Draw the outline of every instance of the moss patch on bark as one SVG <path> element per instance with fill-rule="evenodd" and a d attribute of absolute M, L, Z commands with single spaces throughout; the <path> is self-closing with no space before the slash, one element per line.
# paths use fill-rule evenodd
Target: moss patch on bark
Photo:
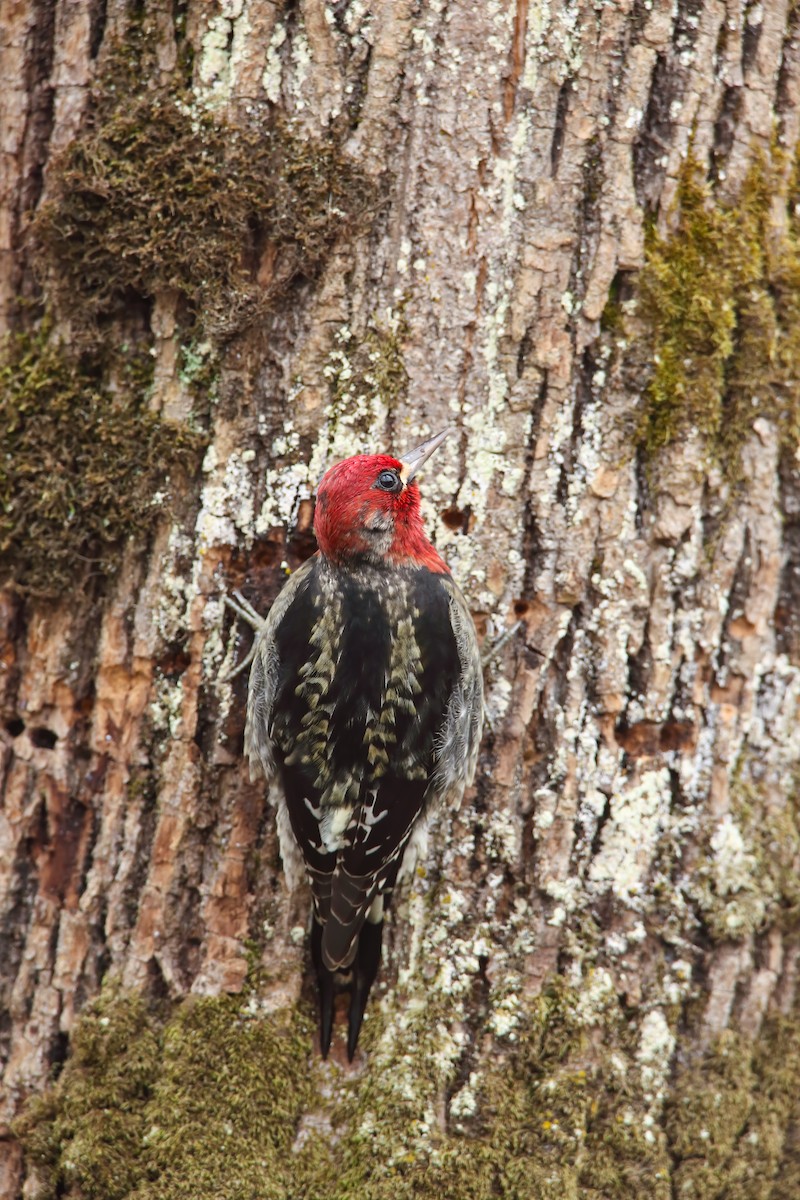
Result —
<path fill-rule="evenodd" d="M 744 757 L 737 765 L 732 782 L 730 812 L 704 830 L 704 848 L 688 888 L 688 893 L 697 906 L 709 935 L 720 942 L 742 939 L 769 927 L 796 930 L 800 916 L 800 775 L 787 779 L 784 794 L 769 793 L 756 779 L 761 765 L 757 758 Z"/>
<path fill-rule="evenodd" d="M 768 1017 L 760 1038 L 755 1043 L 730 1030 L 723 1034 L 703 1057 L 680 1072 L 666 1108 L 665 1123 L 673 1165 L 673 1197 L 677 1200 L 724 1200 L 730 1196 L 745 1200 L 777 1200 L 795 1195 L 800 1184 L 800 1157 L 791 1144 L 800 1114 L 797 1080 L 800 1069 L 800 1024 L 795 1017 Z"/>
<path fill-rule="evenodd" d="M 0 365 L 0 582 L 12 580 L 20 589 L 54 595 L 86 575 L 109 575 L 117 566 L 120 547 L 129 536 L 146 532 L 155 523 L 170 488 L 169 471 L 194 469 L 206 439 L 182 426 L 162 421 L 146 409 L 146 395 L 152 369 L 150 356 L 132 349 L 115 352 L 103 362 L 91 355 L 78 356 L 52 338 L 46 325 L 36 334 L 13 335 L 4 343 Z"/>
<path fill-rule="evenodd" d="M 785 442 L 795 445 L 800 431 L 800 235 L 795 207 L 798 188 L 796 178 L 787 185 L 777 151 L 771 162 L 763 159 L 752 166 L 736 204 L 721 205 L 701 177 L 697 162 L 689 158 L 679 186 L 677 222 L 667 236 L 650 229 L 646 245 L 646 263 L 639 280 L 639 316 L 644 319 L 651 370 L 638 438 L 649 456 L 693 426 L 705 435 L 711 456 L 730 480 L 737 477 L 742 445 L 759 415 L 777 423 Z"/>
<path fill-rule="evenodd" d="M 777 1200 L 792 1171 L 791 1131 L 800 1116 L 796 1085 L 800 1062 L 800 1027 L 791 1017 L 770 1017 L 756 1041 L 730 1031 L 670 1077 L 675 1042 L 662 1012 L 627 1014 L 607 980 L 600 974 L 576 990 L 559 979 L 528 1005 L 514 1031 L 498 1041 L 494 1053 L 455 1077 L 446 1048 L 456 1034 L 439 1002 L 398 1013 L 391 1021 L 378 1009 L 364 1027 L 365 1060 L 352 1071 L 318 1059 L 303 1012 L 262 1012 L 256 993 L 187 1001 L 159 1020 L 138 997 L 110 989 L 88 1008 L 76 1026 L 69 1060 L 50 1093 L 32 1101 L 15 1129 L 38 1173 L 38 1200 L 68 1197 L 84 1200 L 194 1200 L 202 1195 L 229 1199 L 390 1200 L 458 1195 L 459 1200 L 635 1200 L 645 1190 L 656 1200 L 717 1200 L 734 1195 L 744 1200 Z"/>
<path fill-rule="evenodd" d="M 399 411 L 407 393 L 408 377 L 403 356 L 402 343 L 407 331 L 402 312 L 391 315 L 386 325 L 372 320 L 360 338 L 356 338 L 347 326 L 337 332 L 334 345 L 324 369 L 329 388 L 330 402 L 328 406 L 329 435 L 332 440 L 340 427 L 369 429 Z"/>
<path fill-rule="evenodd" d="M 205 1196 L 221 1200 L 241 1200 L 244 1196 L 271 1200 L 290 1195 L 291 1160 L 288 1156 L 300 1114 L 308 1102 L 310 1038 L 302 1015 L 282 1013 L 261 1016 L 240 997 L 203 998 L 184 1002 L 164 1024 L 149 1012 L 142 998 L 110 989 L 83 1014 L 73 1034 L 71 1054 L 57 1083 L 45 1097 L 34 1100 L 15 1127 L 31 1163 L 37 1168 L 39 1200 L 68 1196 L 96 1200 L 195 1200 Z"/>
<path fill-rule="evenodd" d="M 316 275 L 342 231 L 351 235 L 377 206 L 378 187 L 346 158 L 332 138 L 314 139 L 295 133 L 265 107 L 252 106 L 239 120 L 225 119 L 198 106 L 190 93 L 177 90 L 144 91 L 129 47 L 112 52 L 95 88 L 92 115 L 86 127 L 48 168 L 48 195 L 30 227 L 31 241 L 46 269 L 45 282 L 51 298 L 74 322 L 90 323 L 104 313 L 118 310 L 132 293 L 149 298 L 164 289 L 176 289 L 206 329 L 222 337 L 236 333 L 270 308 L 295 280 Z"/>

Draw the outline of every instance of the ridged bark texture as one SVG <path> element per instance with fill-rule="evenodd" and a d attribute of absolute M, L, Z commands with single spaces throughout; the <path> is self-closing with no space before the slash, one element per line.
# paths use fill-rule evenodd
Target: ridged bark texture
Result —
<path fill-rule="evenodd" d="M 800 15 L 794 3 L 690 0 L 432 2 L 347 0 L 142 0 L 0 0 L 0 298 L 8 340 L 0 396 L 6 588 L 0 594 L 0 1001 L 0 1198 L 21 1197 L 559 1197 L 784 1198 L 800 1194 L 800 1052 L 796 1000 L 800 937 L 800 594 L 798 144 L 800 112 Z M 434 828 L 427 865 L 396 907 L 357 1062 L 348 1067 L 340 1035 L 325 1067 L 313 1047 L 304 885 L 288 893 L 265 789 L 241 759 L 245 681 L 219 682 L 249 645 L 220 600 L 234 586 L 265 612 L 287 574 L 310 554 L 311 493 L 326 464 L 355 452 L 403 451 L 450 423 L 458 428 L 421 481 L 427 526 L 464 590 L 486 644 L 522 621 L 487 669 L 488 722 L 474 790 Z M 82 556 L 63 557 L 59 529 L 104 504 L 109 482 L 81 448 L 81 405 L 70 388 L 90 373 L 115 447 L 120 401 L 135 403 L 182 446 L 198 441 L 197 469 L 163 451 L 165 479 L 124 537 L 93 533 Z M 45 421 L 59 398 L 65 449 L 28 462 L 14 440 L 22 421 Z M 82 493 L 47 509 L 61 468 L 82 479 Z M 119 365 L 135 349 L 147 370 Z"/>

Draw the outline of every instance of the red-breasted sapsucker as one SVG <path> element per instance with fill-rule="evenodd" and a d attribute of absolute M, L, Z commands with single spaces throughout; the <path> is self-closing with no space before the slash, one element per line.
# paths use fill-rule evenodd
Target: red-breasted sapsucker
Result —
<path fill-rule="evenodd" d="M 350 991 L 348 1057 L 353 1057 L 367 999 L 380 962 L 383 917 L 405 855 L 435 802 L 457 803 L 474 774 L 483 719 L 482 668 L 474 626 L 467 605 L 449 570 L 423 531 L 416 473 L 451 431 L 447 430 L 401 458 L 385 455 L 358 455 L 329 468 L 318 486 L 314 524 L 319 550 L 290 577 L 258 631 L 249 683 L 245 745 L 250 761 L 277 782 L 278 824 L 284 861 L 299 850 L 313 896 L 312 957 L 319 988 L 321 1051 L 327 1056 L 331 1040 L 335 993 Z"/>

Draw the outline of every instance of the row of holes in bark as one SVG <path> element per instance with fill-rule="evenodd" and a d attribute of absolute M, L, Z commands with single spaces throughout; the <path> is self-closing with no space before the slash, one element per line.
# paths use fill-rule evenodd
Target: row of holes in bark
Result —
<path fill-rule="evenodd" d="M 55 746 L 59 737 L 56 733 L 44 727 L 36 727 L 29 731 L 30 742 L 37 748 L 52 750 Z M 5 729 L 10 736 L 15 738 L 21 735 L 26 729 L 25 721 L 18 717 L 8 719 L 5 723 Z"/>

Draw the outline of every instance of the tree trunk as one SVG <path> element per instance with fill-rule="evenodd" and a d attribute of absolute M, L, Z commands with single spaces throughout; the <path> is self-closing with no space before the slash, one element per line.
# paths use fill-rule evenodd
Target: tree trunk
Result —
<path fill-rule="evenodd" d="M 464 4 L 301 0 L 141 0 L 2 0 L 1 305 L 4 323 L 2 496 L 0 900 L 3 912 L 0 1197 L 537 1197 L 780 1198 L 800 1195 L 800 1031 L 795 1006 L 799 955 L 800 431 L 799 10 L 791 3 L 708 0 Z M 265 612 L 289 571 L 313 551 L 311 495 L 325 465 L 356 452 L 407 449 L 450 423 L 457 428 L 421 481 L 428 528 L 466 593 L 486 646 L 521 621 L 487 668 L 487 727 L 474 789 L 434 826 L 427 863 L 395 905 L 356 1063 L 347 1066 L 340 1015 L 329 1062 L 318 1059 L 306 942 L 308 890 L 286 887 L 267 792 L 241 758 L 246 677 L 225 678 L 249 645 L 220 599 L 235 586 Z"/>

